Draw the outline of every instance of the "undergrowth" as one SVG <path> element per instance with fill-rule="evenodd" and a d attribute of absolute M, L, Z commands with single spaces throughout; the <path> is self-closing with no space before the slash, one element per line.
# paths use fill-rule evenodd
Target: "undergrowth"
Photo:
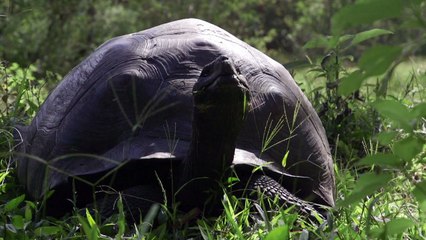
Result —
<path fill-rule="evenodd" d="M 42 84 L 47 80 L 38 78 L 34 67 L 23 68 L 15 64 L 1 63 L 0 71 L 0 239 L 55 239 L 60 238 L 83 239 L 185 239 L 190 238 L 213 239 L 426 239 L 426 117 L 426 68 L 424 59 L 411 57 L 415 50 L 425 42 L 407 45 L 378 45 L 368 48 L 357 56 L 352 56 L 351 47 L 364 43 L 370 39 L 392 34 L 391 30 L 371 29 L 351 34 L 343 34 L 342 29 L 363 24 L 390 17 L 399 17 L 404 21 L 402 9 L 413 13 L 419 22 L 424 23 L 422 11 L 426 5 L 420 1 L 407 1 L 407 6 L 396 0 L 388 0 L 389 6 L 394 6 L 384 16 L 383 9 L 368 12 L 370 18 L 359 19 L 355 13 L 378 7 L 368 1 L 359 1 L 340 10 L 333 18 L 333 36 L 319 36 L 305 45 L 306 50 L 313 48 L 320 49 L 325 55 L 317 58 L 309 58 L 303 69 L 291 69 L 302 88 L 317 110 L 327 132 L 335 161 L 334 168 L 337 184 L 337 204 L 327 220 L 312 223 L 290 209 L 275 209 L 268 211 L 261 205 L 238 199 L 224 189 L 222 204 L 224 209 L 223 214 L 216 218 L 194 218 L 191 214 L 181 215 L 160 205 L 154 205 L 142 220 L 133 225 L 128 223 L 119 200 L 119 212 L 106 220 L 99 220 L 95 213 L 82 209 L 77 209 L 65 218 L 57 219 L 43 216 L 40 203 L 27 199 L 14 174 L 14 163 L 11 156 L 14 146 L 13 126 L 23 123 L 27 125 L 48 93 Z"/>
<path fill-rule="evenodd" d="M 329 220 L 313 224 L 289 209 L 276 209 L 268 212 L 260 205 L 238 199 L 224 189 L 224 197 L 222 201 L 224 212 L 219 218 L 209 219 L 201 218 L 196 220 L 190 216 L 171 213 L 164 206 L 154 205 L 149 213 L 139 222 L 133 225 L 127 222 L 121 205 L 120 212 L 107 219 L 102 221 L 89 211 L 79 210 L 61 219 L 55 219 L 43 216 L 40 203 L 31 201 L 26 198 L 14 175 L 14 164 L 11 157 L 13 146 L 12 126 L 26 118 L 30 119 L 45 97 L 42 80 L 34 79 L 32 67 L 24 69 L 12 64 L 12 71 L 8 66 L 2 65 L 2 92 L 10 95 L 2 106 L 2 150 L 0 181 L 0 216 L 0 235 L 7 239 L 61 238 L 86 239 L 184 239 L 194 237 L 200 237 L 204 239 L 282 239 L 286 236 L 290 239 L 362 239 L 375 237 L 385 239 L 391 236 L 416 239 L 426 233 L 424 213 L 425 209 L 424 174 L 425 151 L 423 143 L 426 134 L 424 118 L 425 106 L 422 102 L 425 96 L 425 91 L 407 87 L 416 93 L 409 92 L 411 99 L 401 99 L 402 103 L 395 101 L 396 97 L 392 96 L 387 100 L 365 99 L 354 104 L 347 100 L 353 114 L 358 116 L 350 116 L 352 132 L 363 131 L 371 134 L 358 139 L 351 134 L 350 143 L 338 134 L 335 139 L 331 139 L 334 157 L 338 162 L 335 166 L 337 182 L 338 204 Z M 425 69 L 418 68 L 412 71 L 405 83 L 423 88 L 421 80 L 425 78 Z M 315 99 L 318 93 L 304 89 L 317 107 L 321 107 L 321 99 Z M 300 71 L 307 80 L 322 81 L 320 76 Z M 378 125 L 372 124 L 367 130 L 365 125 L 357 124 L 364 119 L 369 119 Z M 361 89 L 360 96 L 364 96 L 369 90 Z M 3 84 L 12 80 L 13 75 L 14 86 Z M 360 145 L 353 145 L 354 138 Z M 20 75 L 15 72 L 27 72 Z M 308 81 L 301 85 L 306 87 Z"/>

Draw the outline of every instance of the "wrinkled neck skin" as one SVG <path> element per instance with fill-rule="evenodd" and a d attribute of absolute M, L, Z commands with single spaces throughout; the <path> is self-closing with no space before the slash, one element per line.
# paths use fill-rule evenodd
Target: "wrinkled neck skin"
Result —
<path fill-rule="evenodd" d="M 193 140 L 187 160 L 185 164 L 188 176 L 193 178 L 202 177 L 208 177 L 215 180 L 220 180 L 224 172 L 232 163 L 234 153 L 236 137 L 240 126 L 237 126 L 234 119 L 226 119 L 229 121 L 222 121 L 219 119 L 215 119 L 212 123 L 206 124 L 204 120 L 198 120 L 193 128 Z"/>
<path fill-rule="evenodd" d="M 220 182 L 228 176 L 230 171 L 230 167 L 233 160 L 237 136 L 243 123 L 243 111 L 242 104 L 237 104 L 233 103 L 226 106 L 211 108 L 207 111 L 194 107 L 192 140 L 188 155 L 183 164 L 183 172 L 181 182 L 183 189 L 181 196 L 183 203 L 191 208 L 194 207 L 200 207 L 214 196 L 220 189 Z"/>

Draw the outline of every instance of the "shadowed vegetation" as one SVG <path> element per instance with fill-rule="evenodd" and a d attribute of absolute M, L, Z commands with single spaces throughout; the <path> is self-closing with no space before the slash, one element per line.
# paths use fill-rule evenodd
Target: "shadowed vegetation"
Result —
<path fill-rule="evenodd" d="M 75 1 L 22 0 L 0 2 L 0 94 L 0 237 L 7 239 L 71 238 L 80 239 L 184 239 L 195 237 L 207 239 L 309 239 L 399 239 L 418 239 L 426 236 L 426 174 L 426 121 L 426 84 L 425 37 L 426 29 L 425 2 L 418 0 L 349 0 L 329 1 L 325 0 L 273 1 L 178 1 L 174 3 L 165 1 Z M 268 209 L 270 198 L 255 203 L 239 199 L 229 191 L 229 186 L 223 186 L 223 214 L 216 218 L 204 218 L 193 211 L 184 215 L 160 205 L 153 205 L 149 213 L 133 225 L 127 222 L 121 197 L 117 200 L 118 213 L 107 219 L 101 219 L 96 212 L 79 209 L 60 219 L 45 216 L 42 210 L 43 203 L 29 200 L 17 180 L 11 153 L 15 147 L 13 129 L 15 125 L 31 121 L 41 104 L 60 79 L 99 45 L 112 37 L 145 29 L 166 22 L 185 17 L 198 17 L 220 26 L 284 64 L 292 74 L 317 111 L 325 127 L 335 161 L 334 168 L 337 180 L 337 205 L 328 220 L 311 221 L 302 217 L 292 208 Z M 285 127 L 291 119 L 269 125 L 264 134 L 264 148 L 276 143 L 269 141 L 277 128 Z M 172 138 L 174 126 L 169 126 L 169 134 Z M 231 186 L 236 178 L 232 177 L 228 179 Z M 283 166 L 287 154 L 283 152 Z"/>

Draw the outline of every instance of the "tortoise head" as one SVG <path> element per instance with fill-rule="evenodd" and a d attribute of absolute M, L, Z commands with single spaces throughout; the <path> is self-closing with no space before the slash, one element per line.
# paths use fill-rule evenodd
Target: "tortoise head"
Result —
<path fill-rule="evenodd" d="M 203 113 L 212 114 L 218 110 L 224 114 L 228 109 L 233 112 L 233 117 L 243 119 L 247 111 L 249 100 L 249 88 L 245 78 L 237 69 L 231 59 L 225 56 L 221 56 L 205 66 L 202 71 L 198 80 L 193 87 L 194 105 L 198 112 L 199 113 Z M 236 115 L 242 115 L 239 117 Z"/>

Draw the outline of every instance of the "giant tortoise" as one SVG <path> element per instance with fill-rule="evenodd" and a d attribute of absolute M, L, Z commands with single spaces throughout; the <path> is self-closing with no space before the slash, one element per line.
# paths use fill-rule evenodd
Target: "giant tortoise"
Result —
<path fill-rule="evenodd" d="M 42 201 L 50 190 L 55 190 L 48 202 L 52 214 L 68 211 L 73 205 L 65 199 L 75 199 L 74 204 L 83 206 L 93 201 L 95 185 L 136 194 L 147 203 L 164 201 L 163 194 L 176 198 L 183 208 L 203 207 L 218 189 L 221 179 L 237 174 L 240 186 L 255 188 L 289 202 L 308 201 L 320 205 L 333 206 L 335 201 L 335 182 L 330 151 L 324 129 L 314 109 L 288 72 L 283 66 L 219 27 L 198 19 L 182 19 L 139 32 L 113 38 L 99 47 L 65 77 L 48 97 L 29 126 L 17 127 L 17 134 L 21 141 L 16 151 L 18 177 L 31 198 Z M 140 202 L 142 211 L 148 208 Z"/>

